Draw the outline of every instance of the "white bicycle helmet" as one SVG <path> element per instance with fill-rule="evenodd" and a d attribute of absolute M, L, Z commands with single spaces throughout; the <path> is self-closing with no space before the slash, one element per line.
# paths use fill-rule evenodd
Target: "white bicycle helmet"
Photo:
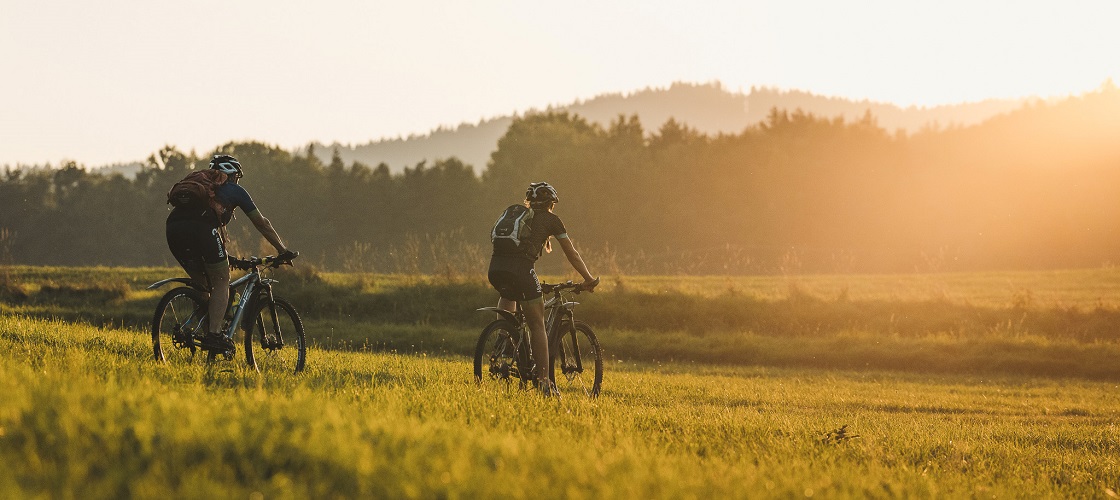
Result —
<path fill-rule="evenodd" d="M 243 176 L 242 168 L 239 162 L 231 155 L 214 155 L 209 165 L 209 168 L 220 171 L 228 175 L 235 176 L 239 178 Z"/>
<path fill-rule="evenodd" d="M 530 184 L 526 193 L 526 198 L 530 203 L 530 205 L 545 204 L 559 201 L 556 189 L 546 182 L 536 182 Z"/>

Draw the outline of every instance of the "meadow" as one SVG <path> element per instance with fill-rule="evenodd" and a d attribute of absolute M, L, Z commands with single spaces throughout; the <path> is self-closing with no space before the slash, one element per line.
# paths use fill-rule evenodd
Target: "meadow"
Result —
<path fill-rule="evenodd" d="M 1120 489 L 1120 378 L 1116 321 L 1120 298 L 1120 272 L 1112 270 L 912 276 L 630 277 L 608 279 L 598 293 L 581 295 L 577 312 L 597 329 L 608 358 L 602 396 L 592 401 L 572 394 L 550 401 L 512 387 L 474 384 L 466 354 L 487 317 L 472 310 L 494 300 L 478 280 L 412 276 L 346 275 L 297 270 L 281 277 L 281 291 L 304 311 L 313 345 L 305 373 L 250 372 L 239 362 L 160 364 L 153 361 L 144 326 L 161 291 L 144 291 L 145 285 L 174 272 L 169 269 L 49 268 L 9 267 L 0 278 L 0 464 L 0 497 L 315 497 L 470 498 L 498 496 L 590 498 L 813 497 L 1114 497 Z"/>
<path fill-rule="evenodd" d="M 607 277 L 596 293 L 578 295 L 577 315 L 599 331 L 607 355 L 621 361 L 680 362 L 842 369 L 898 369 L 931 373 L 1020 374 L 1043 376 L 1074 376 L 1100 380 L 1120 380 L 1120 268 L 1060 271 L 940 274 L 717 277 L 663 276 Z M 492 318 L 474 309 L 495 304 L 495 294 L 482 276 L 441 276 L 328 273 L 302 266 L 274 274 L 281 280 L 277 293 L 293 301 L 307 325 L 310 340 L 325 348 L 455 356 L 472 354 L 478 331 Z M 61 268 L 13 266 L 0 273 L 0 306 L 9 313 L 95 325 L 147 329 L 155 303 L 168 288 L 146 291 L 146 285 L 182 272 L 171 268 Z M 559 281 L 563 276 L 545 276 L 544 280 Z"/>

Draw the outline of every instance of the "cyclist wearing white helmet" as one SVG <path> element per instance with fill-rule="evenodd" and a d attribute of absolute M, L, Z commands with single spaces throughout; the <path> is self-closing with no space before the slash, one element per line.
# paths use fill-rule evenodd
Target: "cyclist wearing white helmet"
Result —
<path fill-rule="evenodd" d="M 243 174 L 241 165 L 232 155 L 215 155 L 209 164 L 209 168 L 226 174 L 226 181 L 213 189 L 215 203 L 209 203 L 205 200 L 188 201 L 176 204 L 166 220 L 166 235 L 168 246 L 178 262 L 194 281 L 209 288 L 209 318 L 224 318 L 228 300 L 230 276 L 229 262 L 222 228 L 229 223 L 236 208 L 240 207 L 263 237 L 283 256 L 295 255 L 284 244 L 269 220 L 263 216 L 246 190 L 237 183 Z M 202 342 L 204 348 L 227 349 L 232 348 L 227 338 L 220 333 L 221 321 L 211 320 L 209 326 L 209 332 Z"/>
<path fill-rule="evenodd" d="M 537 369 L 537 378 L 542 394 L 549 395 L 556 393 L 554 382 L 550 380 L 548 365 L 548 348 L 541 287 L 535 272 L 535 262 L 545 250 L 551 252 L 550 238 L 555 237 L 572 267 L 584 278 L 584 288 L 590 292 L 600 282 L 590 272 L 567 232 L 565 225 L 553 211 L 558 201 L 558 194 L 554 187 L 545 182 L 530 183 L 526 193 L 525 204 L 534 211 L 529 225 L 529 236 L 515 249 L 500 250 L 496 245 L 489 267 L 488 279 L 501 296 L 497 307 L 515 313 L 517 304 L 521 305 L 531 332 L 531 343 Z"/>

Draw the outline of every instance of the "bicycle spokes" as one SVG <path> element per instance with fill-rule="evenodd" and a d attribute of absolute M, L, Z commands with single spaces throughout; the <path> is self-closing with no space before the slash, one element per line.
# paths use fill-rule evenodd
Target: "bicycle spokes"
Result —
<path fill-rule="evenodd" d="M 152 329 L 152 338 L 155 360 L 168 361 L 176 358 L 192 359 L 199 346 L 199 341 L 205 332 L 206 318 L 205 303 L 196 291 L 184 287 L 171 290 L 161 298 L 154 315 Z"/>
<path fill-rule="evenodd" d="M 518 340 L 521 334 L 517 325 L 505 320 L 496 320 L 484 329 L 476 345 L 474 360 L 474 371 L 476 382 L 483 383 L 490 381 L 504 381 L 508 383 L 513 379 L 520 379 L 525 372 L 519 351 L 524 348 Z"/>
<path fill-rule="evenodd" d="M 306 341 L 301 319 L 288 301 L 273 296 L 268 303 L 262 305 L 254 316 L 252 331 L 247 332 L 245 343 L 246 359 L 249 364 L 261 370 L 277 370 L 298 372 L 303 370 L 306 357 Z M 254 341 L 259 342 L 259 350 L 254 352 Z"/>
<path fill-rule="evenodd" d="M 580 349 L 575 331 L 565 335 L 560 343 L 561 349 L 559 354 L 560 358 L 561 371 L 563 375 L 570 379 L 583 371 Z"/>
<path fill-rule="evenodd" d="M 599 394 L 602 378 L 602 356 L 597 338 L 589 326 L 581 322 L 575 322 L 554 345 L 557 352 L 551 353 L 553 381 L 561 386 L 561 392 L 576 390 L 594 398 Z"/>
<path fill-rule="evenodd" d="M 501 332 L 496 337 L 489 358 L 489 372 L 492 378 L 508 379 L 512 376 L 518 376 L 517 369 L 512 362 L 513 356 L 516 351 L 515 344 L 507 332 Z"/>

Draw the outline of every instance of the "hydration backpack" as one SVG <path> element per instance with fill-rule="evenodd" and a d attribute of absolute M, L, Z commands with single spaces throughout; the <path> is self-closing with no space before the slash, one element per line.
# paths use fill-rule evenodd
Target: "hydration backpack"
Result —
<path fill-rule="evenodd" d="M 513 254 L 525 249 L 529 239 L 530 225 L 535 213 L 532 209 L 520 204 L 515 204 L 505 209 L 493 226 L 491 237 L 495 254 Z"/>
<path fill-rule="evenodd" d="M 228 175 L 217 170 L 208 169 L 193 172 L 174 184 L 167 194 L 167 203 L 176 207 L 199 208 L 212 208 L 219 216 L 223 211 L 223 206 L 215 199 L 215 192 L 217 187 L 226 182 Z"/>

